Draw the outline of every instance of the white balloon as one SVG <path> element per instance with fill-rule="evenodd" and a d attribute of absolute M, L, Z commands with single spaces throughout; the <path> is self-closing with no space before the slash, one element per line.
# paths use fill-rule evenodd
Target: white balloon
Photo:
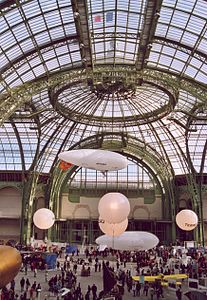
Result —
<path fill-rule="evenodd" d="M 46 208 L 41 208 L 34 213 L 33 217 L 33 221 L 36 227 L 38 227 L 40 229 L 48 229 L 53 226 L 53 225 L 55 221 L 55 217 L 54 213 L 50 210 Z"/>
<path fill-rule="evenodd" d="M 104 195 L 100 200 L 98 205 L 98 209 L 99 213 L 103 219 L 109 223 L 119 223 L 125 220 L 129 214 L 130 210 L 130 205 L 128 200 L 123 194 L 115 192 L 111 192 Z"/>
<path fill-rule="evenodd" d="M 154 248 L 159 242 L 159 240 L 157 236 L 151 233 L 143 231 L 127 231 L 117 237 L 113 237 L 113 238 L 106 235 L 101 236 L 96 239 L 96 243 L 100 245 L 107 245 L 108 248 L 112 248 L 118 250 L 131 250 L 129 251 L 138 250 L 148 250 Z"/>
<path fill-rule="evenodd" d="M 106 222 L 100 215 L 99 220 L 99 226 L 103 233 L 104 232 L 106 235 L 114 237 L 117 236 L 118 236 L 123 233 L 126 229 L 128 225 L 128 219 L 126 219 L 120 223 L 117 223 L 113 224 Z"/>
<path fill-rule="evenodd" d="M 198 223 L 198 218 L 195 212 L 191 210 L 187 209 L 182 209 L 176 216 L 176 223 L 180 229 L 187 231 L 191 231 L 191 230 L 195 229 Z"/>
<path fill-rule="evenodd" d="M 79 150 L 75 150 L 67 151 L 63 152 L 58 155 L 59 159 L 72 164 L 86 168 L 98 170 L 103 171 L 111 171 L 120 170 L 126 168 L 128 164 L 127 158 L 122 155 L 115 152 L 105 150 L 95 149 L 77 149 Z"/>

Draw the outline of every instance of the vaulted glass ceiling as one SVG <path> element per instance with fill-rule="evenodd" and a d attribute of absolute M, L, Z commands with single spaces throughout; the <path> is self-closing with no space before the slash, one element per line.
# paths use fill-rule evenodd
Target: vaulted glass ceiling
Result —
<path fill-rule="evenodd" d="M 67 0 L 23 0 L 21 1 L 0 1 L 0 28 L 0 119 L 2 125 L 0 129 L 0 170 L 27 170 L 32 169 L 49 173 L 56 164 L 58 152 L 72 148 L 87 147 L 101 147 L 131 154 L 146 162 L 156 171 L 156 159 L 165 161 L 171 171 L 171 175 L 193 172 L 207 172 L 206 153 L 207 119 L 206 92 L 207 74 L 207 2 L 203 0 L 165 0 L 161 1 L 147 0 L 91 0 L 85 1 Z"/>

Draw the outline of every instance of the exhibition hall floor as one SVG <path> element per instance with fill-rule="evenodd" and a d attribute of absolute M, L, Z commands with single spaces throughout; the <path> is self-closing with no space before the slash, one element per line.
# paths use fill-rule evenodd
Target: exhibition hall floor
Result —
<path fill-rule="evenodd" d="M 36 279 L 34 276 L 34 272 L 28 271 L 26 276 L 24 272 L 19 272 L 15 279 L 16 284 L 15 288 L 15 292 L 20 296 L 21 295 L 20 288 L 20 281 L 22 277 L 29 278 L 31 285 L 32 285 L 34 281 L 41 284 L 42 290 L 39 299 L 45 300 L 46 299 L 63 299 L 63 298 L 55 296 L 49 293 L 48 288 L 48 284 L 45 280 L 45 271 L 40 271 L 38 270 Z M 81 289 L 84 296 L 87 290 L 88 285 L 92 285 L 94 282 L 98 289 L 98 294 L 103 288 L 103 280 L 102 271 L 96 273 L 92 265 L 91 271 L 91 275 L 87 277 L 80 276 L 81 271 L 81 267 L 79 264 L 77 274 L 77 284 L 80 283 Z M 135 297 L 127 291 L 126 285 L 125 287 L 125 292 L 122 299 L 125 300 L 131 300 L 137 298 L 143 300 L 151 299 L 149 295 L 147 297 L 142 295 L 142 290 L 140 297 Z M 170 300 L 175 300 L 176 298 L 175 291 L 169 290 L 168 288 L 164 288 L 164 298 Z M 62 273 L 58 270 L 50 270 L 48 276 L 48 281 L 53 275 Z M 133 270 L 133 264 L 128 264 L 126 269 Z M 187 289 L 185 283 L 182 288 L 184 293 Z M 184 300 L 189 299 L 183 295 L 182 299 Z M 153 300 L 157 299 L 155 294 Z M 92 300 L 92 295 L 90 299 Z"/>

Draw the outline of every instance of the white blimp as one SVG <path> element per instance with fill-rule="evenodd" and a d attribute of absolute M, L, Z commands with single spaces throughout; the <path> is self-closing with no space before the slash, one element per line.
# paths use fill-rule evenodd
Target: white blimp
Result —
<path fill-rule="evenodd" d="M 143 231 L 127 231 L 122 234 L 116 237 L 112 237 L 105 235 L 100 236 L 96 239 L 96 243 L 99 245 L 107 245 L 108 248 L 112 248 L 118 250 L 127 250 L 134 251 L 132 250 L 142 251 L 151 249 L 157 246 L 159 242 L 159 240 L 157 236 L 151 233 Z"/>
<path fill-rule="evenodd" d="M 123 169 L 127 167 L 128 163 L 127 158 L 122 155 L 112 151 L 95 149 L 77 149 L 79 150 L 74 150 L 62 152 L 58 155 L 59 159 L 72 164 L 75 165 L 86 168 L 97 170 L 104 172 L 107 171 L 114 171 Z"/>

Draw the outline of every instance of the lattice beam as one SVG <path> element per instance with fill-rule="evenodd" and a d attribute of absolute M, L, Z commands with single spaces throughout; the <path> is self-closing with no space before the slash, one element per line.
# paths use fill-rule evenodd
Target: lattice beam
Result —
<path fill-rule="evenodd" d="M 86 72 L 86 69 L 75 69 L 65 72 L 60 72 L 49 77 L 48 79 L 44 78 L 31 82 L 26 83 L 18 87 L 12 88 L 7 88 L 7 93 L 0 95 L 0 125 L 6 120 L 20 107 L 25 103 L 31 101 L 33 95 L 35 95 L 45 89 L 56 87 L 73 82 L 82 81 L 86 82 L 92 78 L 98 81 L 102 81 L 105 76 L 111 76 L 115 78 L 125 78 L 126 82 L 129 83 L 136 84 L 140 78 L 157 84 L 161 84 L 171 92 L 174 94 L 178 93 L 180 89 L 186 91 L 195 97 L 199 99 L 205 104 L 207 97 L 207 89 L 203 86 L 197 83 L 192 84 L 192 82 L 184 78 L 182 79 L 174 75 L 166 73 L 156 70 L 148 69 L 142 72 L 136 71 L 135 68 L 122 66 L 117 66 L 115 69 L 112 65 L 107 67 L 97 67 L 94 71 Z"/>

